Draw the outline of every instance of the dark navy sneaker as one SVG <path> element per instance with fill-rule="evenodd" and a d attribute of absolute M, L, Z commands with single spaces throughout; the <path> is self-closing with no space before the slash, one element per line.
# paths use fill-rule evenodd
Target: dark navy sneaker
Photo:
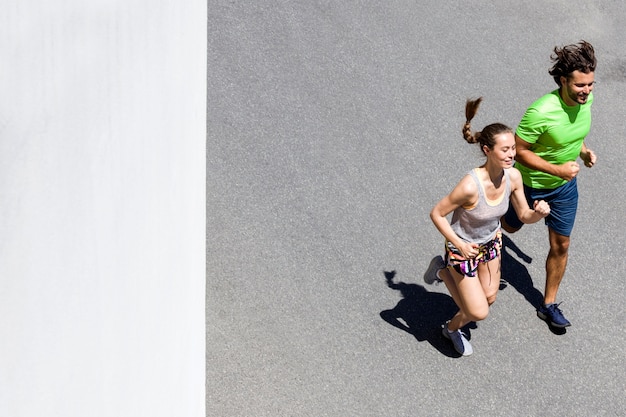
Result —
<path fill-rule="evenodd" d="M 571 324 L 564 316 L 559 306 L 560 304 L 553 303 L 553 304 L 544 305 L 540 306 L 537 310 L 537 316 L 541 319 L 546 321 L 553 326 L 559 328 L 564 328 L 570 326 Z"/>

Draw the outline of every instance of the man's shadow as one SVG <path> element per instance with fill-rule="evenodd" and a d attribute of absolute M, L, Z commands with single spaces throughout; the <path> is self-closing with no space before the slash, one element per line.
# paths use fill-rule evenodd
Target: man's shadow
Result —
<path fill-rule="evenodd" d="M 526 267 L 508 252 L 513 252 L 520 259 L 529 264 L 532 262 L 532 258 L 526 254 L 507 236 L 503 234 L 502 267 L 500 290 L 504 290 L 509 284 L 528 301 L 535 310 L 543 304 L 543 294 L 534 285 L 531 277 Z M 554 327 L 548 324 L 549 329 L 555 334 L 560 335 L 565 333 L 567 329 Z"/>
<path fill-rule="evenodd" d="M 450 341 L 444 338 L 441 332 L 443 324 L 455 315 L 458 309 L 452 298 L 445 294 L 427 291 L 422 285 L 399 282 L 394 282 L 395 271 L 384 272 L 388 288 L 400 291 L 402 298 L 393 309 L 385 310 L 380 313 L 381 318 L 393 326 L 413 335 L 419 341 L 427 341 L 435 348 L 443 354 L 450 357 L 460 357 L 453 347 Z M 469 328 L 476 328 L 475 323 L 470 323 L 462 329 L 470 340 Z"/>

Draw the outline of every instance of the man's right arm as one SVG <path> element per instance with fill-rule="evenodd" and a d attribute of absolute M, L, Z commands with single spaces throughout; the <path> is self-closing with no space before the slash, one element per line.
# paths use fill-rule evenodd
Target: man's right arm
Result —
<path fill-rule="evenodd" d="M 579 165 L 574 160 L 561 165 L 556 165 L 548 162 L 534 153 L 531 149 L 531 144 L 522 139 L 517 134 L 515 135 L 516 145 L 516 160 L 525 166 L 532 169 L 550 174 L 561 178 L 567 181 L 571 181 L 577 174 L 580 169 Z"/>

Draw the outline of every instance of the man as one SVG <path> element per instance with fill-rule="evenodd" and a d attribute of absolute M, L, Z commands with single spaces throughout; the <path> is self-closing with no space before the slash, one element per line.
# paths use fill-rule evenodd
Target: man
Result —
<path fill-rule="evenodd" d="M 556 301 L 557 293 L 566 269 L 571 232 L 574 226 L 578 197 L 576 178 L 580 168 L 576 160 L 579 156 L 589 169 L 596 163 L 596 154 L 587 147 L 584 141 L 591 127 L 591 107 L 593 100 L 594 72 L 597 64 L 592 45 L 582 40 L 578 44 L 568 45 L 561 48 L 555 47 L 551 59 L 554 65 L 549 71 L 559 88 L 538 99 L 527 110 L 516 131 L 516 166 L 522 174 L 526 197 L 531 205 L 534 200 L 545 200 L 550 205 L 551 211 L 545 221 L 548 227 L 550 248 L 546 262 L 546 280 L 543 304 L 537 310 L 537 316 L 559 329 L 572 325 L 564 316 Z M 511 234 L 523 226 L 510 207 L 508 212 L 501 219 L 503 229 Z"/>

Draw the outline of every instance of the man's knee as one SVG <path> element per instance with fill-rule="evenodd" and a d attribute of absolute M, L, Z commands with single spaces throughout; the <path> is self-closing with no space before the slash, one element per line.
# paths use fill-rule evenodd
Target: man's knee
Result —
<path fill-rule="evenodd" d="M 570 244 L 570 240 L 569 236 L 560 235 L 551 231 L 550 238 L 550 251 L 556 255 L 563 256 L 567 255 L 569 248 Z"/>

